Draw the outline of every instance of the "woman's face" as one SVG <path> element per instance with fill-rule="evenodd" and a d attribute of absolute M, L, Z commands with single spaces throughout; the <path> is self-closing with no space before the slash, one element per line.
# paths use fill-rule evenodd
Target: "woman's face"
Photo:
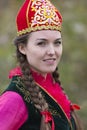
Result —
<path fill-rule="evenodd" d="M 42 30 L 44 31 L 40 31 L 32 32 L 28 40 L 28 41 L 27 45 L 23 47 L 19 47 L 19 50 L 25 55 L 26 55 L 28 61 L 31 68 L 36 71 L 44 75 L 45 75 L 50 72 L 54 72 L 60 60 L 62 53 L 62 46 L 61 33 L 58 31 L 46 30 Z"/>

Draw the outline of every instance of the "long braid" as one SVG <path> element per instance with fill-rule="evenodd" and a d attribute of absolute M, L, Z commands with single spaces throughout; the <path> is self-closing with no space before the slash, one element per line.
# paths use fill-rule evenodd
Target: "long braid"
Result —
<path fill-rule="evenodd" d="M 23 73 L 23 79 L 25 86 L 28 90 L 29 91 L 31 96 L 31 100 L 32 100 L 36 108 L 41 112 L 41 111 L 45 111 L 48 110 L 48 105 L 45 100 L 40 91 L 39 88 L 35 83 L 31 74 L 29 65 L 27 61 L 26 56 L 19 52 L 19 47 L 18 49 L 19 44 L 24 44 L 26 45 L 28 37 L 29 37 L 29 34 L 27 34 L 16 38 L 14 42 L 16 46 L 16 49 L 17 59 L 20 65 L 21 69 Z M 51 130 L 51 127 L 49 123 L 45 123 L 45 117 L 46 116 L 42 115 L 41 122 L 40 130 Z M 72 114 L 75 119 L 76 123 L 77 130 L 83 130 L 83 129 L 79 120 L 78 118 L 77 120 L 77 115 L 73 112 Z M 52 73 L 54 74 L 52 74 L 55 81 L 56 82 L 60 84 L 62 83 L 60 82 L 59 77 L 58 68 L 56 68 L 56 70 Z"/>
<path fill-rule="evenodd" d="M 56 82 L 60 84 L 61 84 L 61 83 L 59 79 L 58 66 L 56 69 L 52 74 L 55 81 Z"/>
<path fill-rule="evenodd" d="M 15 40 L 15 44 L 17 48 L 16 55 L 17 53 L 17 59 L 19 63 L 23 74 L 22 79 L 23 77 L 23 81 L 25 85 L 25 86 L 28 90 L 30 93 L 31 99 L 33 102 L 35 106 L 40 112 L 45 111 L 49 110 L 48 109 L 48 105 L 45 100 L 42 94 L 41 93 L 40 89 L 39 88 L 35 83 L 30 70 L 29 63 L 27 61 L 26 56 L 21 53 L 20 52 L 18 48 L 19 45 L 17 44 L 20 44 L 20 39 L 21 39 L 22 42 L 22 37 L 19 39 L 19 38 Z M 51 128 L 49 124 L 50 123 L 45 123 L 45 117 L 43 114 L 42 116 L 40 130 L 51 130 Z M 23 37 L 23 41 L 24 41 L 24 35 Z M 23 42 L 21 43 L 24 44 Z M 26 37 L 25 39 L 27 39 Z"/>
<path fill-rule="evenodd" d="M 84 128 L 83 128 L 82 122 L 81 122 L 80 118 L 78 116 L 74 111 L 72 111 L 72 115 L 74 119 L 76 124 L 76 130 L 83 130 Z M 61 84 L 59 78 L 58 68 L 56 68 L 56 70 L 53 72 L 53 77 L 56 83 L 57 82 L 57 83 Z M 63 88 L 62 88 L 63 89 Z M 64 91 L 64 90 L 63 91 Z M 65 92 L 64 92 L 65 93 Z"/>

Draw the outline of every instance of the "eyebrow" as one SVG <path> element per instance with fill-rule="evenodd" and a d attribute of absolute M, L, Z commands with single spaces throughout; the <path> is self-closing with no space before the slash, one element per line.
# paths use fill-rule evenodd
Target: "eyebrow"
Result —
<path fill-rule="evenodd" d="M 49 39 L 41 38 L 36 40 L 40 40 L 47 41 Z M 60 40 L 62 40 L 62 38 L 59 38 L 55 39 L 55 41 Z"/>
<path fill-rule="evenodd" d="M 61 40 L 62 40 L 62 38 L 58 38 L 54 41 Z"/>
<path fill-rule="evenodd" d="M 42 38 L 36 40 L 41 40 L 46 41 L 48 39 Z"/>

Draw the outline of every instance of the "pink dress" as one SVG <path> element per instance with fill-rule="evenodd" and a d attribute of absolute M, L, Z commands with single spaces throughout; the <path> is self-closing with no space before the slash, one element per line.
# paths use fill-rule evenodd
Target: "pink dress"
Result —
<path fill-rule="evenodd" d="M 27 109 L 23 100 L 21 96 L 15 92 L 7 92 L 3 94 L 0 98 L 0 130 L 18 130 L 22 124 L 26 121 L 28 116 Z"/>

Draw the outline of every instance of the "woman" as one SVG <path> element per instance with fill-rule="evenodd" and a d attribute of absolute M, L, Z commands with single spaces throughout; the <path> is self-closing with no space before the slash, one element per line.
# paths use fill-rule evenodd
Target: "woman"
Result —
<path fill-rule="evenodd" d="M 57 67 L 61 57 L 62 53 L 62 45 L 61 30 L 62 18 L 58 10 L 47 0 L 26 0 L 21 8 L 18 13 L 16 21 L 17 24 L 18 34 L 17 38 L 14 40 L 17 50 L 17 59 L 19 63 L 19 66 L 11 71 L 8 77 L 12 79 L 10 84 L 8 87 L 1 96 L 0 99 L 0 129 L 3 130 L 79 130 L 81 129 L 78 121 L 74 112 L 74 109 L 79 109 L 78 105 L 73 105 L 69 99 L 68 100 L 67 96 L 61 86 L 59 79 L 58 69 Z"/>

